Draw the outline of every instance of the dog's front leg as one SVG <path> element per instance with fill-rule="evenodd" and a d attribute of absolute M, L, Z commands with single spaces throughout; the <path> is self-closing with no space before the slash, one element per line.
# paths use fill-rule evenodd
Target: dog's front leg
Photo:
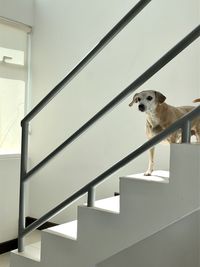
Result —
<path fill-rule="evenodd" d="M 150 149 L 149 150 L 149 163 L 148 168 L 144 175 L 146 176 L 150 176 L 152 174 L 154 167 L 154 161 L 155 147 L 154 147 Z"/>

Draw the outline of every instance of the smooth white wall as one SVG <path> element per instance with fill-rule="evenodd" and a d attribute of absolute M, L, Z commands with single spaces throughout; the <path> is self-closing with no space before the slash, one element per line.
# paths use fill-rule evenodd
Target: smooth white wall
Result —
<path fill-rule="evenodd" d="M 0 156 L 0 243 L 2 243 L 11 240 L 16 239 L 18 235 L 18 228 L 19 206 L 19 200 L 20 178 L 20 154 L 5 154 Z M 25 192 L 26 208 L 26 212 L 25 216 L 29 216 L 29 189 L 27 185 Z"/>
<path fill-rule="evenodd" d="M 1 202 L 0 211 L 0 243 L 13 239 L 17 238 L 18 218 L 18 212 L 19 186 L 19 182 L 20 160 L 20 155 L 5 155 L 0 157 L 0 204 Z"/>
<path fill-rule="evenodd" d="M 23 23 L 24 24 L 31 26 L 33 25 L 33 19 L 34 15 L 33 10 L 34 4 L 34 0 L 0 0 L 0 16 L 8 19 Z"/>
<path fill-rule="evenodd" d="M 20 170 L 20 156 L 7 156 L 7 155 L 1 155 L 0 157 L 0 203 L 1 203 L 1 207 L 0 207 L 0 243 L 13 239 L 17 237 L 17 228 L 18 228 L 19 182 L 20 179 L 19 169 Z M 0 0 L 0 22 L 4 22 L 4 19 L 7 19 L 12 21 L 20 23 L 15 25 L 21 28 L 21 22 L 22 24 L 26 24 L 22 27 L 24 30 L 29 30 L 29 27 L 26 27 L 25 25 L 32 26 L 33 25 L 34 0 Z M 26 206 L 27 215 L 28 215 L 28 206 L 29 206 L 28 188 L 27 189 Z"/>
<path fill-rule="evenodd" d="M 54 99 L 31 123 L 30 148 L 29 152 L 33 166 L 43 158 L 105 105 L 115 96 L 125 88 L 152 64 L 193 29 L 198 25 L 198 0 L 172 0 L 166 1 L 154 0 L 109 45 Z M 32 37 L 32 86 L 33 106 L 39 102 L 102 38 L 137 2 L 130 0 L 122 1 L 118 0 L 102 1 L 61 0 L 57 2 L 50 0 L 35 0 L 35 24 Z M 30 215 L 34 217 L 38 217 L 55 205 L 67 197 L 86 183 L 146 141 L 145 130 L 145 116 L 137 111 L 136 107 L 131 109 L 127 106 L 133 97 L 129 97 L 103 119 L 89 130 L 76 142 L 71 145 L 46 167 L 34 176 L 31 182 Z M 198 79 L 198 42 L 195 42 L 137 91 L 148 89 L 162 91 L 167 97 L 167 102 L 173 105 L 186 105 L 191 104 L 193 99 L 199 96 Z M 147 154 L 145 154 L 122 170 L 119 175 L 145 171 L 147 164 Z M 168 146 L 161 146 L 157 149 L 156 168 L 161 169 L 167 169 L 169 160 Z M 99 196 L 105 196 L 111 194 L 118 189 L 118 179 L 119 173 L 116 173 L 100 190 Z M 64 213 L 54 220 L 58 222 L 68 220 L 73 217 L 71 209 L 69 213 Z"/>

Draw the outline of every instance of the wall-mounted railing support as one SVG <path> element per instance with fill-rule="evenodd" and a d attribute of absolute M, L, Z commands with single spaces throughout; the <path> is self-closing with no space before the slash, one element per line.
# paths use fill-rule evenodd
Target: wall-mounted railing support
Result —
<path fill-rule="evenodd" d="M 191 122 L 192 121 L 189 120 L 185 121 L 182 127 L 182 143 L 190 143 L 191 135 Z"/>
<path fill-rule="evenodd" d="M 28 148 L 28 130 L 29 124 L 26 122 L 25 122 L 21 125 L 22 127 L 22 131 L 21 150 L 21 160 L 20 179 L 20 188 L 19 207 L 19 219 L 18 230 L 19 234 L 18 239 L 18 251 L 21 252 L 24 250 L 24 243 L 23 232 L 25 228 L 25 183 L 24 178 L 27 172 L 27 168 Z"/>
<path fill-rule="evenodd" d="M 88 197 L 87 206 L 90 207 L 94 207 L 95 203 L 95 190 L 94 186 L 90 186 L 89 190 L 88 191 Z"/>

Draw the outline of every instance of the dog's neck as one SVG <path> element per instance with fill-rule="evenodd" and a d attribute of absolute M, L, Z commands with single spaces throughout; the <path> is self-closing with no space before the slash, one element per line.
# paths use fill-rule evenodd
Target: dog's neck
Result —
<path fill-rule="evenodd" d="M 164 115 L 168 106 L 166 103 L 161 103 L 163 104 L 158 104 L 155 109 L 151 110 L 146 112 L 147 116 L 147 120 L 149 124 L 150 124 L 152 128 L 154 128 L 160 125 L 161 125 L 162 121 L 162 119 L 163 113 Z"/>

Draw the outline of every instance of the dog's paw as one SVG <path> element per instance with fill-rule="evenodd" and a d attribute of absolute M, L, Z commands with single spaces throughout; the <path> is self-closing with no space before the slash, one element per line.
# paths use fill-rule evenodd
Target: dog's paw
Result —
<path fill-rule="evenodd" d="M 151 176 L 151 172 L 147 171 L 144 173 L 144 176 Z"/>

